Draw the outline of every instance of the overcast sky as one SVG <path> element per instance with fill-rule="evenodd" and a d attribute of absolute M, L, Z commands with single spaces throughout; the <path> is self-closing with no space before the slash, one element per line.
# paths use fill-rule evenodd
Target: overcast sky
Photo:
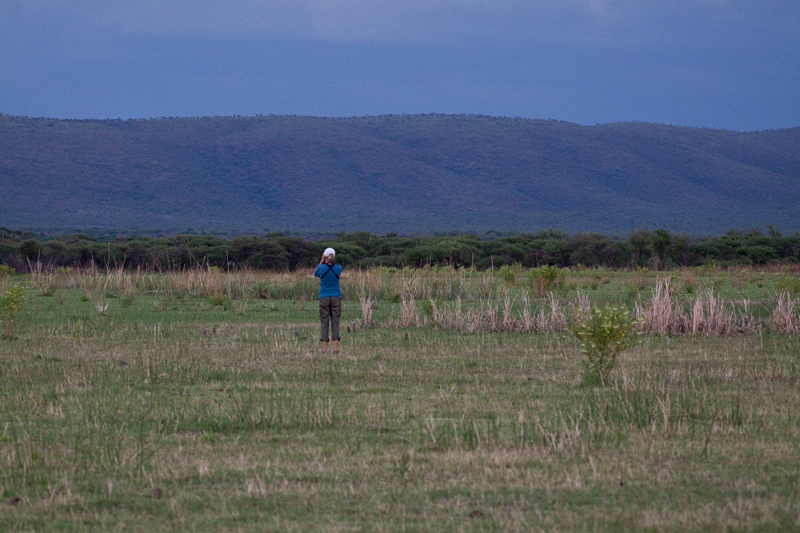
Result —
<path fill-rule="evenodd" d="M 800 0 L 165 0 L 0 0 L 0 113 L 63 118 L 93 118 L 277 114 L 344 116 L 396 113 L 468 113 L 564 120 L 586 124 L 633 120 L 749 131 L 800 126 Z"/>

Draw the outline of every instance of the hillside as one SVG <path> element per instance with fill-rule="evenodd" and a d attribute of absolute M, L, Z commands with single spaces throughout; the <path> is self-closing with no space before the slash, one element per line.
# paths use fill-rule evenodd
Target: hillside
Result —
<path fill-rule="evenodd" d="M 800 128 L 750 133 L 635 123 L 583 126 L 563 122 L 478 116 L 426 115 L 365 117 L 340 119 L 289 116 L 170 118 L 143 120 L 49 120 L 0 115 L 0 226 L 23 228 L 64 228 L 101 227 L 193 230 L 430 232 L 457 231 L 533 231 L 551 226 L 568 231 L 623 233 L 648 226 L 698 234 L 720 233 L 731 228 L 778 226 L 785 231 L 800 231 Z"/>

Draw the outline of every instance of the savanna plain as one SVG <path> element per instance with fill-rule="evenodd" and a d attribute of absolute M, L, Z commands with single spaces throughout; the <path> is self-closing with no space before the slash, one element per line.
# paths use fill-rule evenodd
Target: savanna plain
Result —
<path fill-rule="evenodd" d="M 114 270 L 33 269 L 33 273 L 0 275 L 2 333 L 0 341 L 0 530 L 452 531 L 711 530 L 800 530 L 800 284 L 796 267 L 696 268 L 669 272 L 506 268 L 493 272 L 446 268 L 346 270 L 341 280 L 344 294 L 341 353 L 321 354 L 315 282 L 309 271 L 276 273 L 205 268 L 172 273 Z M 633 344 L 620 354 L 606 384 L 586 381 L 585 353 L 573 332 L 593 308 L 609 304 L 628 310 L 636 322 Z"/>

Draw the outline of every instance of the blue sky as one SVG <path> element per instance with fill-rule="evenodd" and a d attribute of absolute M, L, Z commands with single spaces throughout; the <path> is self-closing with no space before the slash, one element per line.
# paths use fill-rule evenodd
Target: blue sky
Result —
<path fill-rule="evenodd" d="M 633 120 L 746 131 L 800 126 L 800 0 L 492 0 L 0 0 L 0 113 L 63 118 L 91 118 L 279 114 L 345 116 L 396 113 L 469 113 L 565 120 L 585 124 Z"/>

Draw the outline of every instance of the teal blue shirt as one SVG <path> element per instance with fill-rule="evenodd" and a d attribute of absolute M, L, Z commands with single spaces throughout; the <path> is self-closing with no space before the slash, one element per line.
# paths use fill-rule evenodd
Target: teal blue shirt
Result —
<path fill-rule="evenodd" d="M 319 298 L 328 297 L 342 297 L 339 281 L 339 277 L 342 272 L 342 266 L 337 264 L 330 266 L 324 263 L 317 267 L 314 273 L 315 276 L 320 278 L 320 283 Z"/>

